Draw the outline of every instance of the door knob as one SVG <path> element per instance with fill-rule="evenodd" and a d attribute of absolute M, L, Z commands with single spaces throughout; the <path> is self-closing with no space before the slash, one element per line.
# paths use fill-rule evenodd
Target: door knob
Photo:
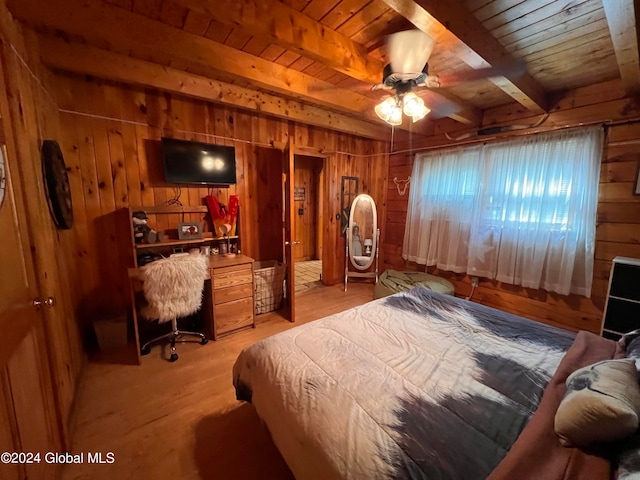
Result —
<path fill-rule="evenodd" d="M 40 298 L 36 298 L 33 300 L 33 304 L 36 309 L 38 309 L 42 306 L 49 307 L 53 307 L 55 304 L 55 300 L 53 297 L 49 297 L 44 300 L 40 300 Z"/>
<path fill-rule="evenodd" d="M 302 243 L 299 241 L 294 241 L 288 242 L 290 241 L 285 241 L 285 245 L 290 245 L 292 246 L 297 245 Z"/>

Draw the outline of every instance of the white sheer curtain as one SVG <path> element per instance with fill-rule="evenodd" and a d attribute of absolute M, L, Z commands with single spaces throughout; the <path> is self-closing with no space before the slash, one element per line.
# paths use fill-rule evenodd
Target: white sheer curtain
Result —
<path fill-rule="evenodd" d="M 466 272 L 470 236 L 475 203 L 481 191 L 482 170 L 481 163 L 482 146 L 433 151 L 427 154 L 417 155 L 414 163 L 403 249 L 403 257 L 414 262 L 431 266 L 436 265 L 442 269 L 457 272 Z"/>
<path fill-rule="evenodd" d="M 603 131 L 600 126 L 534 135 L 496 143 L 435 151 L 417 155 L 414 164 L 402 258 L 442 269 L 495 279 L 508 283 L 537 289 L 541 288 L 563 294 L 576 293 L 590 297 L 592 278 L 599 171 L 603 142 Z"/>

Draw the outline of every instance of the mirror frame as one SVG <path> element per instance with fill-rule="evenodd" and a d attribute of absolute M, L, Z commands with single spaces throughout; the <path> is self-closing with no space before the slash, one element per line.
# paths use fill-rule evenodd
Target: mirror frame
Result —
<path fill-rule="evenodd" d="M 375 260 L 376 256 L 378 238 L 377 210 L 375 202 L 373 198 L 366 194 L 359 194 L 352 202 L 349 215 L 349 220 L 347 232 L 347 241 L 350 264 L 356 269 L 360 271 L 368 270 Z M 360 265 L 354 260 L 353 249 L 351 248 L 352 236 L 352 227 L 354 220 L 354 212 L 359 201 L 363 201 L 368 200 L 372 206 L 373 218 L 373 243 L 369 260 L 365 265 Z"/>
<path fill-rule="evenodd" d="M 340 236 L 347 237 L 346 233 L 350 219 L 350 209 L 353 201 L 358 194 L 359 184 L 359 177 L 351 176 L 342 176 L 341 181 L 341 194 L 340 231 Z"/>

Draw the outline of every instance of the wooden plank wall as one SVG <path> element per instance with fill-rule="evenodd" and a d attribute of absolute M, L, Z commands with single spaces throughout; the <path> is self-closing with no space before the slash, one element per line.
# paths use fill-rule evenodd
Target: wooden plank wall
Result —
<path fill-rule="evenodd" d="M 640 121 L 608 128 L 607 143 L 601 168 L 597 217 L 596 245 L 593 295 L 602 298 L 606 295 L 612 259 L 616 256 L 640 258 L 640 195 L 635 195 L 636 180 L 640 170 Z"/>
<path fill-rule="evenodd" d="M 322 236 L 323 260 L 335 257 L 334 266 L 328 271 L 323 264 L 323 283 L 331 285 L 343 281 L 345 255 L 345 238 L 340 235 L 340 200 L 342 176 L 354 176 L 359 178 L 359 193 L 367 193 L 373 197 L 378 207 L 377 214 L 382 225 L 384 225 L 384 209 L 386 204 L 388 161 L 388 144 L 384 142 L 372 142 L 365 139 L 341 134 L 330 137 L 318 129 L 312 127 L 300 126 L 296 130 L 296 145 L 304 145 L 312 142 L 322 151 L 327 152 L 323 171 L 325 196 L 321 201 L 326 201 L 323 210 L 329 221 L 324 220 Z"/>
<path fill-rule="evenodd" d="M 131 264 L 129 220 L 123 210 L 130 205 L 162 205 L 175 196 L 175 189 L 163 181 L 159 142 L 162 136 L 232 145 L 236 147 L 238 184 L 229 189 L 214 189 L 212 193 L 225 203 L 231 193 L 240 196 L 242 253 L 259 258 L 272 254 L 261 251 L 260 243 L 272 239 L 277 243 L 279 226 L 264 220 L 261 197 L 256 190 L 256 182 L 262 182 L 256 164 L 262 154 L 256 148 L 269 149 L 287 142 L 288 122 L 213 104 L 154 91 L 104 82 L 58 73 L 55 80 L 57 101 L 61 109 L 62 134 L 61 145 L 72 174 L 72 189 L 77 225 L 74 232 L 78 246 L 77 262 L 82 273 L 81 293 L 96 315 L 100 312 L 124 313 L 128 305 L 126 267 Z M 384 205 L 388 164 L 387 143 L 354 137 L 304 125 L 295 125 L 296 145 L 308 147 L 325 155 L 326 182 L 323 229 L 324 249 L 332 254 L 326 256 L 323 277 L 328 285 L 341 281 L 344 264 L 344 241 L 339 235 L 335 217 L 339 212 L 341 175 L 355 175 L 361 177 L 361 190 L 370 193 L 380 205 Z M 182 186 L 180 199 L 185 205 L 202 205 L 207 188 Z M 150 225 L 161 230 L 172 228 L 181 220 L 182 215 L 160 215 L 150 219 Z M 186 215 L 186 219 L 202 221 L 202 217 Z"/>
<path fill-rule="evenodd" d="M 550 118 L 552 127 L 588 121 L 613 121 L 619 124 L 608 127 L 600 177 L 594 276 L 591 299 L 575 295 L 565 296 L 540 290 L 528 289 L 482 278 L 473 296 L 474 301 L 523 316 L 572 330 L 583 329 L 599 333 L 612 258 L 619 255 L 640 258 L 640 197 L 633 194 L 640 163 L 640 112 L 634 103 L 621 99 L 621 90 L 617 84 L 608 83 L 567 93 L 555 103 Z M 415 155 L 406 152 L 391 155 L 388 180 L 386 227 L 382 243 L 384 269 L 424 270 L 424 266 L 406 262 L 401 257 L 410 185 L 405 196 L 399 195 L 392 178 L 406 179 L 411 173 Z M 531 123 L 517 120 L 523 114 L 515 107 L 505 107 L 484 113 L 487 124 Z M 467 296 L 471 289 L 469 276 L 439 271 L 429 268 L 430 272 L 443 276 L 453 282 L 458 296 Z M 454 128 L 453 124 L 443 120 L 436 130 L 436 134 L 421 146 L 452 145 L 443 136 L 443 131 Z"/>
<path fill-rule="evenodd" d="M 0 2 L 0 27 L 2 39 L 2 56 L 4 75 L 2 83 L 6 89 L 11 117 L 5 120 L 5 127 L 10 124 L 13 132 L 7 131 L 7 154 L 15 157 L 18 167 L 13 173 L 13 182 L 21 181 L 26 195 L 28 218 L 21 219 L 23 228 L 29 231 L 38 287 L 37 295 L 42 298 L 53 297 L 56 303 L 53 308 L 44 309 L 44 322 L 51 372 L 62 436 L 67 441 L 73 402 L 79 375 L 85 360 L 78 323 L 80 302 L 76 287 L 79 272 L 74 264 L 76 253 L 75 239 L 71 231 L 59 230 L 55 227 L 47 206 L 40 150 L 43 139 L 60 139 L 59 112 L 51 94 L 50 78 L 47 71 L 39 64 L 35 37 L 32 32 L 19 26 L 5 9 L 4 2 Z"/>
<path fill-rule="evenodd" d="M 281 183 L 282 177 L 282 152 L 273 148 L 255 147 L 252 155 L 248 156 L 247 161 L 250 166 L 246 170 L 244 178 L 249 203 L 256 208 L 251 209 L 249 223 L 256 239 L 251 250 L 252 256 L 256 261 L 283 260 L 283 250 L 284 232 L 282 226 L 283 210 L 283 195 Z M 239 236 L 244 237 L 243 231 Z"/>

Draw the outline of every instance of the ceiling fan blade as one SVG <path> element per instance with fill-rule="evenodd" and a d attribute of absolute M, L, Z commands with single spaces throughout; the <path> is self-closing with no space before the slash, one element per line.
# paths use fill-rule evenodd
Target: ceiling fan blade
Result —
<path fill-rule="evenodd" d="M 387 43 L 387 54 L 390 61 L 392 72 L 407 73 L 418 73 L 422 72 L 433 50 L 435 44 L 435 40 L 421 31 L 415 29 L 395 33 L 388 36 Z"/>
<path fill-rule="evenodd" d="M 455 86 L 463 83 L 490 78 L 508 76 L 518 76 L 522 74 L 526 71 L 526 65 L 524 61 L 518 60 L 503 64 L 485 68 L 468 70 L 458 72 L 454 72 L 438 75 L 440 86 L 445 88 Z"/>
<path fill-rule="evenodd" d="M 425 104 L 431 111 L 427 117 L 433 120 L 446 117 L 447 117 L 461 110 L 461 107 L 455 103 L 439 94 L 435 90 L 427 89 L 418 89 L 413 91 L 422 98 Z"/>
<path fill-rule="evenodd" d="M 372 86 L 370 88 L 371 91 L 384 90 L 390 90 L 394 88 L 383 83 L 379 83 Z"/>
<path fill-rule="evenodd" d="M 417 87 L 438 88 L 441 87 L 440 77 L 437 75 L 427 75 L 424 80 L 420 83 L 419 83 L 415 86 Z"/>

